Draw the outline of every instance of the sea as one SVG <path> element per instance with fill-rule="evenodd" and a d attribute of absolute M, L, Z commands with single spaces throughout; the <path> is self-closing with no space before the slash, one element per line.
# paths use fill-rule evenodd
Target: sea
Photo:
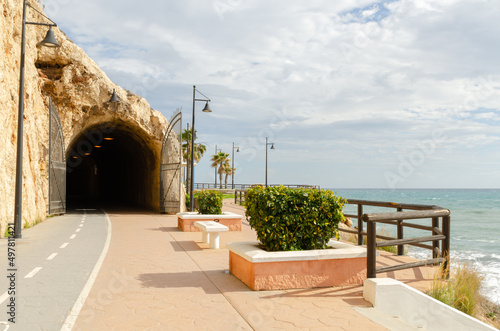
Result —
<path fill-rule="evenodd" d="M 436 205 L 450 210 L 451 222 L 451 258 L 452 264 L 463 263 L 469 263 L 477 269 L 483 277 L 481 292 L 492 301 L 500 305 L 500 189 L 328 189 L 347 199 L 358 199 L 402 203 Z M 430 258 L 431 251 L 411 246 L 407 255 L 420 259 Z M 430 234 L 430 231 L 423 232 L 405 227 L 405 237 L 416 237 Z M 364 207 L 364 212 L 389 212 L 395 209 L 372 207 Z M 346 205 L 344 209 L 347 213 L 357 214 L 356 205 Z M 396 231 L 395 226 L 381 225 L 376 228 L 383 227 L 394 236 Z M 424 220 L 417 222 L 421 224 L 430 225 L 430 218 L 426 224 Z M 356 226 L 356 219 L 352 220 Z"/>

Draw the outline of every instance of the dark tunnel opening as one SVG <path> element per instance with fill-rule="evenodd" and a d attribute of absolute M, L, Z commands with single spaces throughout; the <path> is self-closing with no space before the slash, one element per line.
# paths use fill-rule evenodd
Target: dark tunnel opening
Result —
<path fill-rule="evenodd" d="M 94 207 L 151 207 L 151 201 L 146 201 L 151 197 L 152 185 L 152 176 L 155 161 L 152 153 L 142 139 L 129 128 L 108 125 L 91 128 L 83 133 L 69 146 L 67 156 L 67 203 L 69 208 Z"/>

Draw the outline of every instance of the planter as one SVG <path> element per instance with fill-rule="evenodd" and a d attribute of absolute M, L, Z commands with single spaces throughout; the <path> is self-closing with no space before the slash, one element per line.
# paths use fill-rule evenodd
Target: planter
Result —
<path fill-rule="evenodd" d="M 268 252 L 260 248 L 260 242 L 234 242 L 226 245 L 230 252 L 229 259 L 229 271 L 253 290 L 271 290 L 305 288 L 356 285 L 362 285 L 366 277 L 366 249 L 362 247 L 331 240 L 328 245 L 334 248 L 329 249 L 302 251 L 290 251 Z"/>
<path fill-rule="evenodd" d="M 230 231 L 241 231 L 241 224 L 243 216 L 229 212 L 224 212 L 223 214 L 217 215 L 199 214 L 196 212 L 185 212 L 181 213 L 177 213 L 178 221 L 178 228 L 186 232 L 200 232 L 201 230 L 194 226 L 194 222 L 199 221 L 215 221 L 228 227 Z"/>

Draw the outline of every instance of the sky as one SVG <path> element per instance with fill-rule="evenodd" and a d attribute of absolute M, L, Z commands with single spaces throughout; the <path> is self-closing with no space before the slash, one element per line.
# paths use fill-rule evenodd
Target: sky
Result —
<path fill-rule="evenodd" d="M 216 147 L 231 155 L 233 143 L 241 148 L 234 156 L 236 183 L 264 183 L 266 164 L 266 137 L 275 144 L 273 150 L 267 149 L 268 184 L 307 184 L 330 188 L 500 188 L 500 2 L 493 0 L 402 0 L 380 1 L 352 0 L 273 0 L 205 0 L 143 0 L 139 2 L 128 0 L 42 0 L 47 14 L 64 32 L 94 60 L 113 82 L 143 97 L 168 119 L 176 109 L 182 108 L 184 126 L 192 120 L 193 85 L 211 100 L 212 113 L 202 113 L 204 102 L 195 102 L 197 141 L 207 145 L 207 153 L 196 168 L 196 182 L 214 183 L 214 169 L 210 167 L 210 158 Z"/>

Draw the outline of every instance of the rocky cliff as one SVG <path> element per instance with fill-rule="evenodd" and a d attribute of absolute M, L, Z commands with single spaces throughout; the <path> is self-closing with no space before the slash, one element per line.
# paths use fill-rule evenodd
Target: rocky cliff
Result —
<path fill-rule="evenodd" d="M 126 123 L 133 130 L 141 131 L 141 137 L 156 155 L 160 152 L 162 138 L 168 122 L 160 112 L 153 110 L 144 99 L 117 86 L 102 72 L 94 61 L 90 58 L 61 31 L 57 27 L 54 30 L 56 38 L 60 44 L 61 48 L 51 48 L 36 46 L 44 38 L 47 28 L 42 26 L 28 25 L 26 30 L 25 99 L 24 126 L 23 183 L 23 222 L 26 227 L 47 217 L 48 193 L 48 128 L 49 124 L 48 101 L 50 96 L 58 109 L 63 129 L 66 148 L 86 129 L 99 123 L 108 122 Z M 22 17 L 22 1 L 0 0 L 0 43 L 2 51 L 0 58 L 0 122 L 2 126 L 0 133 L 0 232 L 3 236 L 7 223 L 13 221 L 17 133 L 17 119 Z M 44 18 L 28 7 L 27 16 L 28 21 L 44 22 Z M 116 105 L 108 102 L 114 88 L 121 102 Z M 42 11 L 40 4 L 36 1 L 30 1 L 34 8 Z"/>

